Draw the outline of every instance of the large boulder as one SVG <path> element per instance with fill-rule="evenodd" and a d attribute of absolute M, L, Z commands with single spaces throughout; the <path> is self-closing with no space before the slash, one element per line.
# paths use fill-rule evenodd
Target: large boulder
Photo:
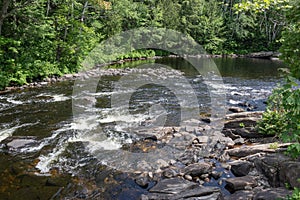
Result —
<path fill-rule="evenodd" d="M 300 179 L 300 162 L 293 161 L 288 157 L 282 154 L 268 154 L 268 155 L 261 157 L 259 157 L 255 158 L 254 162 L 257 169 L 260 172 L 268 179 L 269 184 L 273 187 L 285 187 L 287 183 L 288 185 L 292 187 L 300 187 L 300 183 L 296 180 Z"/>
<path fill-rule="evenodd" d="M 252 163 L 248 161 L 244 161 L 238 160 L 239 161 L 234 161 L 229 163 L 231 166 L 231 170 L 234 175 L 238 177 L 244 176 L 248 175 L 250 171 L 253 166 L 253 164 Z"/>

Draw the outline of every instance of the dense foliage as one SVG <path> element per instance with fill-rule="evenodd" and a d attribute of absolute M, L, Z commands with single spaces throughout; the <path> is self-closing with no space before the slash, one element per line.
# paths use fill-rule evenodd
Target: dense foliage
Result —
<path fill-rule="evenodd" d="M 297 82 L 300 78 L 300 6 L 298 0 L 293 0 L 291 3 L 291 7 L 286 11 L 286 16 L 288 24 L 283 33 L 283 44 L 281 48 L 282 56 L 283 60 L 288 64 L 289 68 L 284 70 L 286 73 L 286 83 L 282 86 L 274 90 L 272 95 L 269 100 L 268 108 L 262 120 L 259 124 L 259 129 L 262 133 L 275 134 L 287 142 L 295 142 L 288 147 L 288 152 L 292 157 L 297 158 L 300 156 L 300 89 Z"/>
<path fill-rule="evenodd" d="M 287 0 L 254 0 L 250 1 L 234 0 L 113 0 L 106 1 L 102 0 L 67 0 L 63 1 L 53 0 L 23 0 L 19 1 L 9 0 L 1 0 L 0 5 L 0 89 L 10 84 L 23 84 L 49 76 L 57 76 L 78 71 L 80 63 L 86 54 L 99 42 L 123 31 L 141 27 L 163 27 L 176 30 L 190 35 L 210 53 L 220 54 L 243 53 L 265 50 L 276 50 L 280 45 L 279 41 L 282 29 L 286 24 L 283 12 Z M 139 57 L 153 55 L 153 52 L 146 52 L 145 56 L 141 51 L 122 56 L 126 58 L 132 56 Z M 246 8 L 253 5 L 260 5 L 256 10 Z M 156 54 L 163 54 L 164 52 L 155 51 Z"/>

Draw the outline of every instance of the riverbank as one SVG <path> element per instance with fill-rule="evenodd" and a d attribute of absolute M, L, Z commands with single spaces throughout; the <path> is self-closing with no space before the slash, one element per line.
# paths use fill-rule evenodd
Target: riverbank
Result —
<path fill-rule="evenodd" d="M 4 90 L 0 90 L 0 95 L 8 93 L 15 90 L 22 90 L 28 88 L 36 88 L 45 86 L 49 85 L 53 83 L 65 81 L 73 81 L 77 79 L 78 77 L 82 76 L 82 73 L 78 73 L 70 74 L 66 74 L 60 77 L 58 76 L 44 78 L 43 80 L 37 81 L 32 82 L 21 86 L 13 86 L 5 87 Z M 264 59 L 268 59 L 272 60 L 279 61 L 279 56 L 280 54 L 276 52 L 257 52 L 259 53 L 254 53 L 242 55 L 235 54 L 225 55 L 215 55 L 207 54 L 203 55 L 187 56 L 183 56 L 183 58 L 187 57 L 196 58 L 243 58 Z M 172 55 L 168 55 L 170 56 L 156 56 L 148 58 L 141 58 L 125 59 L 111 62 L 96 66 L 96 69 L 100 68 L 101 67 L 108 67 L 114 65 L 118 65 L 130 62 L 139 61 L 143 61 L 161 59 L 166 57 L 173 58 L 178 58 L 182 56 Z M 101 70 L 101 74 L 99 74 L 100 76 L 105 75 L 122 75 L 124 69 L 113 70 L 109 68 L 105 70 Z M 94 69 L 90 69 L 92 70 L 87 70 L 90 71 L 96 70 Z"/>

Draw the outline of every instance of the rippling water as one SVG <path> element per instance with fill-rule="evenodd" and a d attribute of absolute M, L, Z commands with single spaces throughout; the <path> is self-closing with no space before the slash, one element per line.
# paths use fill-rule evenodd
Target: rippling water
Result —
<path fill-rule="evenodd" d="M 41 88 L 27 89 L 13 92 L 0 96 L 0 151 L 2 155 L 0 173 L 5 173 L 10 166 L 12 157 L 17 157 L 18 162 L 35 163 L 33 168 L 40 174 L 46 175 L 54 168 L 76 175 L 82 173 L 81 168 L 88 168 L 87 173 L 98 165 L 94 158 L 99 158 L 103 165 L 109 162 L 119 162 L 120 156 L 126 156 L 119 151 L 122 145 L 130 143 L 141 136 L 135 131 L 139 128 L 148 127 L 152 125 L 180 126 L 185 116 L 181 115 L 183 108 L 192 111 L 197 110 L 198 114 L 209 114 L 211 110 L 210 92 L 201 75 L 185 60 L 178 58 L 164 58 L 153 62 L 173 67 L 168 70 L 158 68 L 149 70 L 144 69 L 138 73 L 145 75 L 144 80 L 160 77 L 153 83 L 139 85 L 139 84 L 138 79 L 121 78 L 125 76 L 109 76 L 101 77 L 97 87 L 97 91 L 85 93 L 73 93 L 74 81 L 68 81 Z M 274 87 L 281 81 L 277 69 L 283 67 L 282 63 L 277 61 L 250 59 L 214 59 L 222 76 L 224 85 L 212 84 L 211 89 L 217 92 L 220 88 L 226 90 L 226 106 L 237 106 L 252 110 L 264 110 L 266 98 Z M 76 102 L 76 98 L 84 102 L 79 109 L 81 113 L 74 115 L 72 108 L 72 100 Z M 181 97 L 187 97 L 192 95 L 196 96 L 195 102 L 181 102 Z M 172 87 L 162 86 L 158 80 L 172 80 Z M 122 97 L 130 94 L 128 103 L 124 103 Z M 126 88 L 126 84 L 137 86 L 134 90 Z M 133 62 L 125 65 L 132 67 L 138 64 Z M 174 91 L 173 86 L 178 88 L 179 94 Z M 180 79 L 183 75 L 185 79 Z"/>

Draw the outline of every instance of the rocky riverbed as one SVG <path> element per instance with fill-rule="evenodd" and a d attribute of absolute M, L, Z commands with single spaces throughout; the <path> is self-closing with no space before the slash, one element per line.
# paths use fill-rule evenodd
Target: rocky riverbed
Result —
<path fill-rule="evenodd" d="M 220 132 L 209 125 L 209 123 L 201 125 L 198 130 L 188 131 L 177 130 L 174 128 L 165 128 L 164 136 L 177 137 L 190 136 L 190 142 L 185 149 L 181 157 L 169 163 L 165 163 L 160 169 L 155 172 L 144 172 L 136 176 L 136 183 L 142 187 L 147 187 L 153 180 L 157 183 L 149 189 L 149 193 L 141 196 L 142 200 L 151 199 L 240 199 L 270 200 L 280 198 L 284 198 L 292 193 L 289 189 L 300 186 L 297 181 L 300 177 L 300 162 L 292 159 L 283 154 L 288 144 L 282 143 L 275 143 L 277 138 L 266 137 L 257 133 L 255 127 L 256 121 L 260 119 L 262 112 L 240 112 L 240 113 L 227 114 L 224 129 Z M 156 138 L 150 138 L 153 142 L 158 143 L 160 139 Z M 232 107 L 231 110 L 237 110 Z"/>

